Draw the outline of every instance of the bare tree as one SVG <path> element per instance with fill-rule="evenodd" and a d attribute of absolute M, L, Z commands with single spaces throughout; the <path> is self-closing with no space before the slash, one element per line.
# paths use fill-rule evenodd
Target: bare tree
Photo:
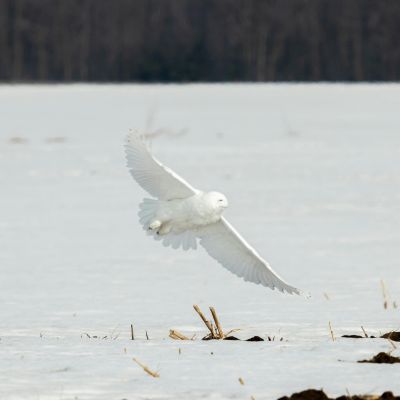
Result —
<path fill-rule="evenodd" d="M 0 80 L 56 81 L 196 81 L 355 80 L 400 80 L 400 47 L 397 42 L 400 32 L 400 1 L 393 0 L 254 0 L 113 0 L 0 0 Z"/>

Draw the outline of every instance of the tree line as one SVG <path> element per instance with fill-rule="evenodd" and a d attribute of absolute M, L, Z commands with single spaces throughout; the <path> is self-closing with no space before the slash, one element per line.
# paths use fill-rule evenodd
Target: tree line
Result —
<path fill-rule="evenodd" d="M 400 80 L 400 0 L 0 0 L 0 81 L 141 81 L 145 82 L 226 81 L 362 81 Z"/>

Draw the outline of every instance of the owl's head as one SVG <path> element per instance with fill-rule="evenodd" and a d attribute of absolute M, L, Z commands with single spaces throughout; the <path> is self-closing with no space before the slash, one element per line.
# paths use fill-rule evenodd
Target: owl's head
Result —
<path fill-rule="evenodd" d="M 209 199 L 211 202 L 214 208 L 221 211 L 221 212 L 226 208 L 229 206 L 228 201 L 225 195 L 221 193 L 217 192 L 209 192 L 208 195 Z"/>

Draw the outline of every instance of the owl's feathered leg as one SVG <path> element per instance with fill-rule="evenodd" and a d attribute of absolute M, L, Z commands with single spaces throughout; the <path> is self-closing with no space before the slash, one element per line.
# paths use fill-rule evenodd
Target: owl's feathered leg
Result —
<path fill-rule="evenodd" d="M 172 228 L 171 224 L 165 223 L 163 223 L 157 232 L 157 234 L 161 235 L 165 235 L 169 233 L 170 232 Z"/>
<path fill-rule="evenodd" d="M 157 220 L 152 220 L 154 221 L 151 221 L 148 227 L 149 230 L 158 230 L 161 226 L 162 225 L 161 221 Z"/>

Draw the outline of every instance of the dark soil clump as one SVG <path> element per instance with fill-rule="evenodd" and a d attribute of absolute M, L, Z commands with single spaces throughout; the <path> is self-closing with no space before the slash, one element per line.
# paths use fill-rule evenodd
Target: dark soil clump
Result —
<path fill-rule="evenodd" d="M 397 341 L 400 342 L 400 332 L 393 331 L 391 332 L 385 333 L 385 334 L 380 337 L 382 338 L 389 339 L 393 341 Z"/>
<path fill-rule="evenodd" d="M 375 336 L 364 336 L 352 334 L 353 335 L 343 335 L 340 337 L 345 338 L 363 339 L 367 338 L 369 339 L 373 339 L 377 337 Z"/>
<path fill-rule="evenodd" d="M 260 341 L 264 341 L 264 339 L 258 336 L 254 336 L 252 337 L 243 341 L 257 342 Z M 237 337 L 230 335 L 231 336 L 224 337 L 223 340 L 239 341 L 242 339 L 237 338 Z M 205 338 L 204 336 L 202 340 L 218 340 L 218 339 L 213 338 L 209 335 L 208 334 Z"/>
<path fill-rule="evenodd" d="M 321 390 L 309 389 L 304 391 L 297 393 L 292 394 L 290 397 L 285 396 L 277 400 L 329 400 L 328 396 Z"/>
<path fill-rule="evenodd" d="M 400 363 L 400 358 L 398 357 L 392 356 L 389 354 L 384 352 L 380 352 L 369 360 L 362 360 L 357 362 L 362 363 L 373 363 L 384 364 L 382 363 L 389 364 Z"/>
<path fill-rule="evenodd" d="M 393 341 L 395 341 L 400 342 L 400 332 L 398 331 L 392 331 L 387 333 L 386 333 L 381 336 L 380 337 L 380 338 L 389 339 Z M 343 335 L 340 337 L 345 338 L 352 338 L 356 339 L 371 338 L 377 338 L 374 336 L 363 336 L 355 334 L 351 334 L 353 335 Z"/>
<path fill-rule="evenodd" d="M 342 338 L 353 338 L 360 339 L 365 338 L 365 336 L 357 335 L 342 335 Z"/>
<path fill-rule="evenodd" d="M 400 400 L 400 396 L 394 396 L 392 392 L 385 392 L 381 395 L 358 395 L 350 396 L 344 395 L 336 398 L 330 398 L 321 390 L 310 389 L 297 393 L 292 394 L 290 397 L 285 396 L 277 400 Z"/>
<path fill-rule="evenodd" d="M 234 336 L 228 336 L 223 339 L 224 340 L 240 340 L 240 339 Z"/>
<path fill-rule="evenodd" d="M 254 336 L 246 340 L 247 341 L 253 342 L 264 341 L 264 339 L 259 336 Z"/>

